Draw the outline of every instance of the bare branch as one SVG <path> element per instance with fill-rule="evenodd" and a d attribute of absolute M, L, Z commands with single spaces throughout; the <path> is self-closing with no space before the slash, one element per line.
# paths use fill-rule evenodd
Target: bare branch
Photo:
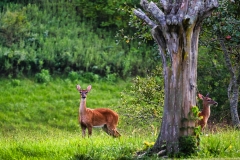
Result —
<path fill-rule="evenodd" d="M 168 4 L 170 4 L 166 1 L 168 0 L 160 0 L 160 3 L 163 8 L 165 13 L 167 13 L 169 6 Z"/>
<path fill-rule="evenodd" d="M 210 15 L 214 9 L 216 9 L 218 6 L 218 0 L 209 0 L 205 1 L 203 9 L 201 9 L 199 13 L 200 13 L 200 16 L 202 20 L 206 17 Z"/>
<path fill-rule="evenodd" d="M 159 23 L 161 27 L 165 26 L 166 25 L 165 21 L 165 17 L 164 13 L 160 10 L 154 2 L 150 2 L 150 3 L 146 0 L 141 0 L 140 5 L 141 3 L 141 5 L 144 9 L 145 10 L 151 14 Z"/>
<path fill-rule="evenodd" d="M 143 8 L 143 9 L 147 11 L 148 10 L 149 2 L 146 0 L 141 0 L 140 3 L 140 4 Z"/>
<path fill-rule="evenodd" d="M 152 28 L 155 28 L 153 27 L 157 26 L 144 12 L 140 9 L 136 10 L 135 8 L 134 11 L 133 11 L 135 15 L 144 21 Z"/>
<path fill-rule="evenodd" d="M 148 8 L 148 10 L 153 16 L 160 24 L 161 26 L 165 26 L 166 25 L 165 22 L 165 17 L 164 13 L 160 10 L 154 2 L 150 2 Z"/>

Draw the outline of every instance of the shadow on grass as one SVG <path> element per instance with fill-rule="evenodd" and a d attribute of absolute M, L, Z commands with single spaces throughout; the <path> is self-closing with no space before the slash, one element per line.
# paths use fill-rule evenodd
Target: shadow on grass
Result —
<path fill-rule="evenodd" d="M 97 160 L 87 155 L 81 154 L 76 154 L 74 157 L 75 160 Z"/>

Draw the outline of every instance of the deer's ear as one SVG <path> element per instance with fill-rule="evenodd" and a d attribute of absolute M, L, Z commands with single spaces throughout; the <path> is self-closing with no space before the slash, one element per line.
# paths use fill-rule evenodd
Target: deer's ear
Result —
<path fill-rule="evenodd" d="M 80 85 L 77 85 L 76 87 L 79 92 L 81 89 Z"/>
<path fill-rule="evenodd" d="M 87 88 L 88 91 L 90 91 L 92 87 L 90 84 Z"/>
<path fill-rule="evenodd" d="M 199 93 L 198 96 L 201 100 L 202 99 L 205 97 L 203 95 Z"/>

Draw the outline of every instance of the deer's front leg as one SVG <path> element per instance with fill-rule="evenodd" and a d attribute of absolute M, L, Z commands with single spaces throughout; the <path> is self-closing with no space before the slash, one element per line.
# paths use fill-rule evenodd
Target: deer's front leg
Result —
<path fill-rule="evenodd" d="M 84 138 L 86 134 L 86 129 L 87 127 L 85 125 L 81 123 L 80 126 L 81 124 L 82 134 L 83 139 Z"/>
<path fill-rule="evenodd" d="M 87 129 L 88 127 L 88 136 L 90 137 L 92 134 L 92 126 L 88 126 Z"/>

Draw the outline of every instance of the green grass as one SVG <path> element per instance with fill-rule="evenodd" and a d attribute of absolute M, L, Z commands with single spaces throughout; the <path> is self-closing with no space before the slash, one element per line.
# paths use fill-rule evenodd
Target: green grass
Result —
<path fill-rule="evenodd" d="M 221 130 L 221 129 L 217 131 L 218 132 L 203 135 L 201 138 L 201 143 L 200 150 L 198 154 L 198 157 L 201 158 L 206 158 L 204 157 L 211 158 L 235 158 L 240 157 L 240 144 L 239 146 L 240 138 L 240 131 L 238 130 L 229 129 Z"/>
<path fill-rule="evenodd" d="M 48 83 L 43 84 L 37 83 L 30 79 L 11 80 L 7 79 L 0 79 L 1 88 L 0 93 L 0 125 L 1 129 L 0 134 L 0 159 L 129 159 L 134 156 L 135 152 L 144 147 L 144 141 L 148 141 L 152 142 L 156 136 L 152 136 L 151 130 L 144 131 L 137 127 L 125 125 L 125 122 L 121 121 L 121 114 L 118 129 L 122 136 L 120 139 L 113 139 L 99 129 L 93 129 L 93 137 L 83 139 L 81 135 L 81 130 L 78 123 L 78 111 L 80 99 L 80 95 L 76 89 L 76 84 L 80 84 L 82 88 L 86 88 L 89 84 L 80 80 L 72 82 L 68 79 L 63 79 L 57 78 Z M 87 107 L 92 108 L 103 107 L 107 107 L 117 111 L 121 103 L 121 91 L 130 86 L 129 82 L 120 81 L 115 84 L 101 81 L 97 83 L 92 83 L 92 89 L 88 96 L 87 103 Z M 144 138 L 140 135 L 149 136 Z"/>
<path fill-rule="evenodd" d="M 119 132 L 122 134 L 121 138 L 114 139 L 105 134 L 101 129 L 93 129 L 93 137 L 83 139 L 81 135 L 81 130 L 78 123 L 78 112 L 80 96 L 76 88 L 76 84 L 80 84 L 82 88 L 86 88 L 90 84 L 80 80 L 71 81 L 66 78 L 56 78 L 47 83 L 40 84 L 31 79 L 0 79 L 0 138 L 0 159 L 8 160 L 15 159 L 68 159 L 72 160 L 97 159 L 136 159 L 136 152 L 149 147 L 145 144 L 150 144 L 156 140 L 159 130 L 160 129 L 150 124 L 146 126 L 140 126 L 131 125 L 131 121 L 124 121 L 120 112 L 120 121 L 118 127 Z M 235 158 L 240 157 L 240 132 L 232 129 L 225 129 L 217 128 L 215 132 L 206 131 L 201 137 L 201 142 L 197 154 L 190 157 L 194 159 L 217 158 Z M 99 80 L 101 81 L 92 83 L 92 91 L 88 94 L 87 105 L 88 108 L 107 107 L 119 112 L 121 104 L 121 92 L 132 85 L 129 81 L 119 81 L 115 83 Z M 152 157 L 149 159 L 156 159 L 156 157 Z M 136 118 L 135 121 L 140 121 Z"/>
<path fill-rule="evenodd" d="M 0 159 L 57 159 L 55 160 L 64 159 L 75 159 L 79 160 L 100 159 L 131 159 L 136 151 L 140 149 L 143 144 L 142 140 L 140 136 L 123 136 L 118 139 L 110 138 L 102 132 L 95 134 L 90 138 L 81 138 L 80 134 L 76 132 L 65 132 L 61 130 L 51 130 L 46 133 L 36 132 L 38 131 L 30 132 L 22 132 L 9 135 L 5 135 L 5 138 L 0 138 Z"/>

